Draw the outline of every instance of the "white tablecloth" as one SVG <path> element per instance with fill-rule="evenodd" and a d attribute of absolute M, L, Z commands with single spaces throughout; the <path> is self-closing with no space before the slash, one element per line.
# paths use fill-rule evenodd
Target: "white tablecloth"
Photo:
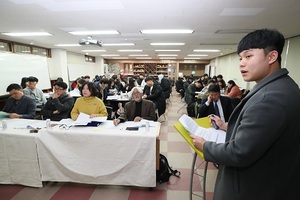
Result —
<path fill-rule="evenodd" d="M 109 121 L 97 127 L 71 127 L 69 130 L 61 129 L 57 126 L 50 130 L 41 130 L 37 139 L 40 169 L 43 181 L 66 181 L 95 184 L 133 185 L 131 186 L 156 187 L 156 138 L 161 124 L 157 123 L 148 131 L 143 127 L 136 131 L 126 131 L 123 123 L 114 128 L 110 120 Z"/>
<path fill-rule="evenodd" d="M 18 184 L 30 186 L 35 187 L 42 187 L 42 183 L 40 174 L 40 170 L 38 161 L 38 157 L 36 145 L 36 141 L 37 133 L 29 133 L 29 129 L 24 129 L 20 127 L 20 123 L 24 125 L 24 120 L 8 120 L 8 128 L 3 130 L 1 126 L 0 131 L 0 184 Z M 17 128 L 12 128 L 12 124 L 15 124 Z"/>

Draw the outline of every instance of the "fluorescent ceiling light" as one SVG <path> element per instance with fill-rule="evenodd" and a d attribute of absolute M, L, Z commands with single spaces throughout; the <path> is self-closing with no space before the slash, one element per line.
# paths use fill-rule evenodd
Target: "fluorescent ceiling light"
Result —
<path fill-rule="evenodd" d="M 100 56 L 105 57 L 112 57 L 119 56 L 121 55 L 115 54 L 103 54 Z"/>
<path fill-rule="evenodd" d="M 193 52 L 220 52 L 220 50 L 216 49 L 197 49 L 193 50 Z"/>
<path fill-rule="evenodd" d="M 149 44 L 153 46 L 166 45 L 164 46 L 171 45 L 175 45 L 173 46 L 177 45 L 179 46 L 180 45 L 185 45 L 185 43 L 151 43 Z"/>
<path fill-rule="evenodd" d="M 145 57 L 149 55 L 145 54 L 131 54 L 133 55 L 129 55 L 127 56 L 134 57 Z"/>
<path fill-rule="evenodd" d="M 169 59 L 167 60 L 172 60 L 173 59 L 174 60 L 178 58 L 172 57 L 162 57 L 158 59 L 164 60 Z"/>
<path fill-rule="evenodd" d="M 140 32 L 143 34 L 190 34 L 194 32 L 194 30 L 184 29 L 150 29 L 152 30 L 148 29 L 150 30 L 141 30 Z"/>
<path fill-rule="evenodd" d="M 136 44 L 132 43 L 104 43 L 106 44 L 102 44 L 102 46 L 133 46 Z"/>
<path fill-rule="evenodd" d="M 194 58 L 183 58 L 186 60 L 199 60 L 203 58 L 199 58 L 195 57 L 196 58 L 192 57 Z"/>
<path fill-rule="evenodd" d="M 54 35 L 46 32 L 23 32 L 15 33 L 11 32 L 13 33 L 2 33 L 3 35 L 14 36 L 51 36 Z"/>
<path fill-rule="evenodd" d="M 118 31 L 114 30 L 108 30 L 104 31 L 77 31 L 67 32 L 73 35 L 103 35 L 107 34 L 110 35 L 121 34 Z"/>
<path fill-rule="evenodd" d="M 78 46 L 82 46 L 79 44 L 55 44 L 54 46 L 63 47 L 67 47 Z"/>
<path fill-rule="evenodd" d="M 167 56 L 171 56 L 169 57 L 175 56 L 179 56 L 176 54 L 160 54 L 156 55 L 159 57 L 162 56 L 160 57 Z"/>
<path fill-rule="evenodd" d="M 80 50 L 83 52 L 106 52 L 106 50 Z"/>
<path fill-rule="evenodd" d="M 124 49 L 122 50 L 118 50 L 116 51 L 123 52 L 143 52 L 143 50 L 133 49 Z"/>
<path fill-rule="evenodd" d="M 182 50 L 176 50 L 172 49 L 174 50 L 170 49 L 172 50 L 154 50 L 157 52 L 166 52 L 164 51 L 169 52 L 180 52 Z"/>
<path fill-rule="evenodd" d="M 152 57 L 136 57 L 136 59 L 152 59 Z"/>
<path fill-rule="evenodd" d="M 204 56 L 204 57 L 209 55 L 203 54 L 189 54 L 186 56 Z"/>

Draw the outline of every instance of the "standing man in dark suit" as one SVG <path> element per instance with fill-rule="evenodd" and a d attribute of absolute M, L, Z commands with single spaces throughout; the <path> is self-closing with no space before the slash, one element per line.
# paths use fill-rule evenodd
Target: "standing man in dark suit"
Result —
<path fill-rule="evenodd" d="M 125 104 L 124 112 L 117 118 L 119 119 L 114 119 L 114 125 L 118 125 L 120 122 L 129 121 L 133 121 L 137 122 L 142 120 L 143 119 L 156 121 L 156 116 L 154 106 L 152 102 L 148 100 L 144 99 L 142 99 L 143 94 L 143 90 L 139 87 L 134 87 L 131 91 L 132 97 L 132 101 L 129 102 Z"/>
<path fill-rule="evenodd" d="M 213 84 L 209 86 L 208 90 L 209 96 L 205 99 L 203 99 L 200 107 L 199 112 L 200 117 L 205 117 L 211 114 L 214 114 L 218 116 L 225 122 L 227 122 L 234 108 L 233 107 L 229 97 L 223 96 L 220 95 L 220 88 L 217 84 Z"/>
<path fill-rule="evenodd" d="M 155 105 L 155 109 L 158 109 L 159 116 L 165 113 L 166 107 L 166 103 L 164 95 L 162 88 L 158 83 L 154 83 L 154 81 L 152 77 L 148 77 L 145 79 L 146 85 L 143 92 L 144 93 L 143 98 L 146 99 L 151 100 Z"/>

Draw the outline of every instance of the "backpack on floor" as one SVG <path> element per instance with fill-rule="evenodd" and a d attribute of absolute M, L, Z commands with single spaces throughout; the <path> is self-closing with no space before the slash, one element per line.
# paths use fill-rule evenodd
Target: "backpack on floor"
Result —
<path fill-rule="evenodd" d="M 161 183 L 169 181 L 170 176 L 174 175 L 175 176 L 179 178 L 181 173 L 179 171 L 175 170 L 174 170 L 170 167 L 167 159 L 164 155 L 160 154 L 160 160 L 159 158 L 160 165 L 159 170 L 156 171 L 156 178 L 157 182 Z"/>

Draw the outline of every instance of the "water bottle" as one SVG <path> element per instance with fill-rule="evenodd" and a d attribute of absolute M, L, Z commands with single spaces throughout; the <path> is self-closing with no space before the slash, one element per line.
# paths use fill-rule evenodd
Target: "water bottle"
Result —
<path fill-rule="evenodd" d="M 51 120 L 50 119 L 46 119 L 46 127 L 47 129 L 51 129 Z"/>
<path fill-rule="evenodd" d="M 2 120 L 2 129 L 6 129 L 7 127 L 7 120 Z"/>
<path fill-rule="evenodd" d="M 149 131 L 150 125 L 149 121 L 146 121 L 146 131 Z"/>

